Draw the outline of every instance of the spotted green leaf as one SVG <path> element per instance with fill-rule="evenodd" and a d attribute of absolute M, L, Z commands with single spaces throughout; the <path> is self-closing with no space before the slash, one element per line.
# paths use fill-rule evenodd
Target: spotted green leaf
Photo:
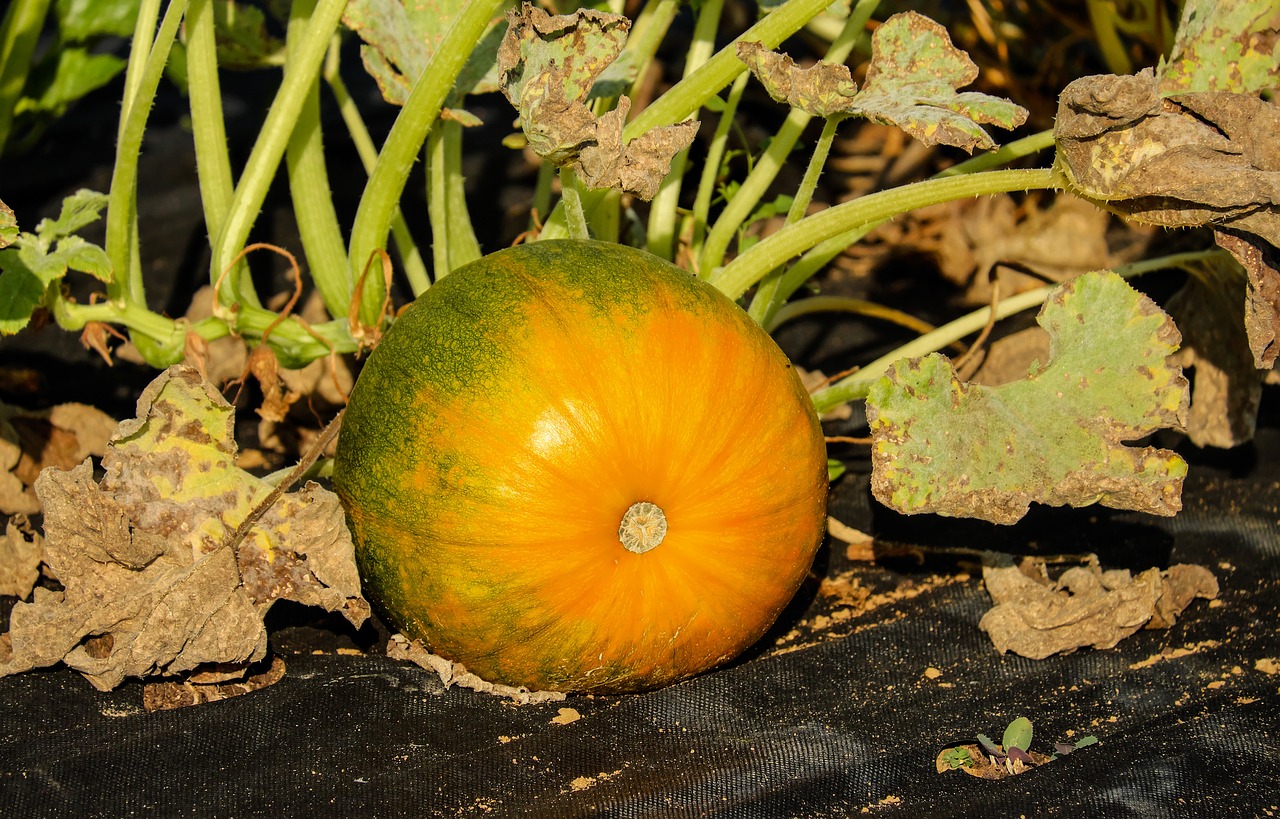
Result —
<path fill-rule="evenodd" d="M 1188 468 L 1180 456 L 1165 449 L 1123 446 L 1160 428 L 1182 426 L 1188 402 L 1187 383 L 1179 368 L 1166 360 L 1181 342 L 1177 329 L 1160 308 L 1113 273 L 1089 273 L 1056 289 L 1037 318 L 1052 338 L 1048 363 L 1034 366 L 1025 379 L 992 388 L 960 382 L 949 360 L 938 354 L 898 362 L 872 387 L 866 403 L 873 437 L 873 492 L 879 501 L 904 513 L 931 512 L 1008 524 L 1021 519 L 1033 501 L 1053 505 L 1102 505 L 1170 516 L 1180 509 L 1181 484 Z"/>
<path fill-rule="evenodd" d="M 1273 0 L 1186 0 L 1171 55 L 1158 69 L 1160 91 L 1164 96 L 1200 91 L 1225 91 L 1250 94 L 1280 86 L 1280 5 Z"/>

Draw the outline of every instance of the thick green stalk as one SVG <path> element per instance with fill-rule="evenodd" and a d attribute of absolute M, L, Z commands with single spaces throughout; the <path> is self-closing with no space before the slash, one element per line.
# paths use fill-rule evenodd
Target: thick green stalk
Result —
<path fill-rule="evenodd" d="M 746 67 L 737 57 L 736 42 L 760 42 L 767 48 L 775 48 L 801 28 L 813 17 L 830 5 L 829 0 L 788 0 L 718 52 L 699 69 L 669 89 L 644 110 L 624 128 L 623 139 L 629 141 L 657 127 L 677 123 L 698 110 L 706 101 L 732 82 Z"/>
<path fill-rule="evenodd" d="M 338 25 L 347 0 L 319 0 L 293 57 L 256 140 L 230 203 L 226 220 L 214 244 L 210 274 L 215 282 L 246 245 L 251 228 L 261 209 L 308 95 L 318 75 L 332 36 Z M 219 296 L 224 305 L 236 303 L 242 291 L 233 291 L 225 281 Z"/>
<path fill-rule="evenodd" d="M 848 401 L 865 398 L 872 384 L 882 376 L 894 362 L 907 358 L 915 358 L 939 351 L 968 335 L 978 332 L 992 320 L 991 307 L 983 307 L 939 327 L 884 355 L 835 384 L 813 393 L 811 397 L 820 414 Z M 1114 268 L 1113 272 L 1125 278 L 1129 278 L 1157 270 L 1178 267 L 1225 255 L 1225 251 L 1215 247 L 1207 250 L 1187 252 L 1139 261 Z M 999 320 L 1013 314 L 1042 304 L 1059 285 L 1048 285 L 1003 299 L 995 305 L 995 319 Z"/>
<path fill-rule="evenodd" d="M 692 210 L 693 228 L 691 251 L 694 259 L 700 259 L 708 224 L 710 208 L 718 183 L 727 149 L 729 132 L 732 128 L 738 107 L 750 75 L 744 72 L 734 80 L 720 116 L 704 162 Z"/>
<path fill-rule="evenodd" d="M 145 305 L 145 294 L 141 277 L 141 267 L 133 252 L 136 226 L 136 199 L 138 166 L 142 140 L 151 106 L 170 50 L 187 5 L 186 0 L 172 0 L 152 41 L 151 31 L 144 27 L 141 13 L 134 40 L 138 48 L 147 50 L 146 61 L 130 61 L 130 67 L 140 66 L 136 77 L 126 77 L 126 95 L 123 103 L 117 148 L 108 202 L 105 250 L 112 264 L 113 278 L 108 285 L 108 296 L 113 300 L 129 300 Z"/>
<path fill-rule="evenodd" d="M 313 75 L 285 152 L 291 198 L 310 275 L 330 315 L 335 318 L 346 317 L 354 287 L 350 277 L 345 244 L 334 205 L 325 159 L 321 125 L 318 77 Z M 285 74 L 293 71 L 297 50 L 316 5 L 316 0 L 293 0 L 288 28 Z"/>
<path fill-rule="evenodd" d="M 784 225 L 794 224 L 805 216 L 825 164 L 839 124 L 843 117 L 835 116 L 827 118 L 786 218 Z M 780 293 L 780 282 L 786 268 L 777 268 L 769 273 L 760 283 L 747 313 L 759 323 L 765 325 L 785 299 Z"/>
<path fill-rule="evenodd" d="M 649 251 L 663 258 L 672 259 L 674 255 L 676 236 L 679 223 L 678 208 L 688 156 L 688 148 L 677 153 L 673 158 L 669 174 L 663 181 L 657 194 L 651 203 L 648 224 L 647 246 Z M 705 0 L 699 10 L 692 43 L 687 52 L 684 76 L 689 76 L 706 62 L 712 54 L 723 7 L 723 0 Z"/>
<path fill-rule="evenodd" d="M 12 128 L 15 108 L 22 95 L 34 59 L 34 55 L 51 0 L 16 0 L 8 7 L 0 32 L 0 154 L 2 154 Z"/>
<path fill-rule="evenodd" d="M 813 116 L 799 109 L 792 109 L 764 152 L 711 228 L 703 247 L 698 266 L 701 275 L 706 276 L 722 263 L 732 241 L 787 162 L 793 148 Z M 824 57 L 827 62 L 842 64 L 847 60 L 878 0 L 865 0 L 852 12 L 839 36 L 829 47 Z"/>
<path fill-rule="evenodd" d="M 807 21 L 829 5 L 829 0 L 788 0 L 719 51 L 699 69 L 666 91 L 624 127 L 622 139 L 625 143 L 655 128 L 678 123 L 695 112 L 747 68 L 737 57 L 736 44 L 741 41 L 761 42 L 766 48 L 774 48 L 805 25 Z M 541 239 L 563 238 L 568 235 L 563 208 L 559 204 L 546 221 L 540 234 Z M 602 192 L 590 191 L 582 197 L 584 209 L 589 215 L 604 197 Z"/>
<path fill-rule="evenodd" d="M 919 182 L 861 197 L 814 214 L 769 236 L 722 268 L 714 272 L 709 281 L 732 299 L 737 299 L 771 270 L 820 243 L 848 231 L 925 206 L 970 197 L 1022 190 L 1053 188 L 1058 178 L 1052 169 L 994 171 Z"/>
<path fill-rule="evenodd" d="M 464 179 L 461 172 L 463 124 L 452 120 L 440 120 L 427 135 L 427 152 L 428 209 L 432 232 L 433 262 L 437 281 L 453 270 L 480 257 L 481 253 L 470 218 L 465 195 Z"/>
<path fill-rule="evenodd" d="M 775 301 L 779 303 L 785 302 L 794 292 L 838 255 L 868 234 L 886 220 L 882 220 L 853 229 L 817 244 L 789 266 L 779 280 Z M 1054 146 L 1053 130 L 1047 130 L 1009 143 L 993 151 L 970 158 L 937 174 L 932 178 L 941 178 L 985 171 Z"/>
<path fill-rule="evenodd" d="M 327 56 L 324 73 L 366 174 L 371 174 L 376 164 L 378 152 L 365 124 L 340 75 L 338 60 L 342 38 L 334 38 Z M 406 276 L 415 294 L 425 291 L 430 283 L 427 266 L 397 205 L 391 220 L 391 233 Z"/>
<path fill-rule="evenodd" d="M 350 242 L 350 263 L 357 280 L 378 250 L 384 247 L 392 218 L 414 162 L 445 100 L 476 43 L 502 5 L 502 0 L 470 0 L 456 18 L 413 87 L 388 136 L 359 204 Z M 384 298 L 382 277 L 368 275 L 361 295 L 360 320 L 368 325 L 377 322 Z"/>
<path fill-rule="evenodd" d="M 217 61 L 215 24 L 212 0 L 192 0 L 186 20 L 188 93 L 199 185 L 207 235 L 213 240 L 220 234 L 234 193 L 235 186 L 228 149 Z M 259 303 L 251 287 L 240 288 L 241 276 L 247 279 L 245 263 L 240 262 L 228 274 L 230 292 L 243 292 L 256 307 Z M 210 281 L 216 281 L 220 269 Z"/>

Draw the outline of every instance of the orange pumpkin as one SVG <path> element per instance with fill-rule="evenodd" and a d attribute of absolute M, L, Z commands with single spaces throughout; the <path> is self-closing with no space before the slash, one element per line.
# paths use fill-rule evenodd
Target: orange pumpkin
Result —
<path fill-rule="evenodd" d="M 456 271 L 429 289 L 398 318 L 368 360 L 351 395 L 336 454 L 333 483 L 348 513 L 367 592 L 399 630 L 490 681 L 535 689 L 633 691 L 670 683 L 723 663 L 756 641 L 775 620 L 805 577 L 824 531 L 827 478 L 824 441 L 814 410 L 794 370 L 770 337 L 716 289 L 644 251 L 600 242 L 548 241 L 502 250 Z"/>

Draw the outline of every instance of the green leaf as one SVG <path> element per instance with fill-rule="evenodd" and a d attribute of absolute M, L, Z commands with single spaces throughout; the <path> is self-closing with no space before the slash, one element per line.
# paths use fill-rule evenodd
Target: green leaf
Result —
<path fill-rule="evenodd" d="M 421 75 L 453 22 L 465 5 L 465 0 L 350 0 L 343 16 L 344 24 L 359 35 L 364 44 L 361 48 L 361 57 L 366 70 L 376 81 L 386 101 L 395 105 L 404 105 L 414 84 Z M 466 93 L 488 93 L 498 90 L 496 60 L 498 45 L 505 31 L 505 22 L 500 22 L 486 32 L 462 70 L 457 83 L 457 98 Z"/>
<path fill-rule="evenodd" d="M 108 54 L 91 54 L 87 49 L 77 46 L 66 46 L 59 49 L 51 60 L 45 61 L 33 73 L 29 90 L 32 94 L 23 98 L 15 109 L 16 113 L 37 112 L 59 115 L 64 112 L 69 104 L 108 83 L 124 69 L 126 62 L 121 58 Z"/>
<path fill-rule="evenodd" d="M 1165 96 L 1198 91 L 1226 91 L 1252 94 L 1280 86 L 1280 6 L 1273 0 L 1186 0 L 1170 57 L 1161 61 L 1157 71 L 1160 91 Z"/>
<path fill-rule="evenodd" d="M 1033 725 L 1027 717 L 1018 717 L 1007 726 L 1002 739 L 1002 744 L 1006 752 L 1013 748 L 1017 748 L 1023 751 L 1028 751 L 1033 735 Z"/>
<path fill-rule="evenodd" d="M 86 189 L 81 189 L 64 199 L 58 219 L 44 219 L 36 226 L 36 233 L 44 242 L 52 242 L 72 234 L 99 219 L 102 210 L 108 203 L 107 195 Z"/>
<path fill-rule="evenodd" d="M 828 458 L 828 476 L 829 482 L 834 481 L 846 472 L 847 468 L 845 464 L 838 460 Z"/>
<path fill-rule="evenodd" d="M 112 265 L 104 249 L 77 236 L 70 236 L 59 241 L 53 257 L 59 260 L 65 270 L 70 269 L 89 274 L 105 283 L 111 281 Z"/>
<path fill-rule="evenodd" d="M 265 15 L 261 9 L 231 0 L 214 0 L 212 6 L 214 14 L 216 47 L 219 67 L 237 70 L 251 70 L 274 66 L 283 66 L 285 59 L 285 45 L 282 39 L 269 34 Z"/>
<path fill-rule="evenodd" d="M 47 285 L 24 264 L 17 249 L 10 248 L 0 251 L 0 335 L 12 335 L 26 327 L 35 311 L 42 303 Z"/>
<path fill-rule="evenodd" d="M 1188 403 L 1187 383 L 1179 368 L 1165 360 L 1181 343 L 1177 329 L 1160 308 L 1113 273 L 1088 273 L 1056 289 L 1037 318 L 1051 336 L 1050 361 L 1022 380 L 991 388 L 960 382 L 950 362 L 939 354 L 898 362 L 871 389 L 866 403 L 873 439 L 873 492 L 880 502 L 905 513 L 931 512 L 1011 524 L 1024 516 L 1032 501 L 1054 505 L 1102 505 L 1168 516 L 1178 512 L 1186 462 L 1171 450 L 1122 446 L 1159 428 L 1182 426 Z"/>
<path fill-rule="evenodd" d="M 55 7 L 62 39 L 67 42 L 82 42 L 101 36 L 113 36 L 131 39 L 135 25 L 139 3 L 135 0 L 58 0 Z"/>

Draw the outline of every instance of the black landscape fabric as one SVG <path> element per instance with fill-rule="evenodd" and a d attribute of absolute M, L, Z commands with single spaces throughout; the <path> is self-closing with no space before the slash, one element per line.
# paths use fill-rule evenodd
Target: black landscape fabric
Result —
<path fill-rule="evenodd" d="M 830 511 L 848 525 L 876 534 L 886 555 L 874 564 L 850 561 L 839 541 L 824 546 L 810 581 L 773 631 L 735 664 L 663 690 L 622 697 L 582 697 L 525 706 L 443 684 L 430 672 L 382 657 L 385 633 L 279 618 L 271 638 L 288 671 L 275 685 L 232 699 L 152 713 L 143 710 L 141 682 L 101 694 L 75 673 L 55 668 L 0 680 L 0 802 L 7 816 L 247 815 L 622 817 L 1064 816 L 1219 817 L 1280 815 L 1280 641 L 1277 636 L 1280 595 L 1280 423 L 1264 417 L 1257 441 L 1226 453 L 1180 447 L 1191 463 L 1182 513 L 1171 519 L 1099 509 L 1038 509 L 1013 528 L 927 516 L 901 518 L 870 502 L 865 471 L 856 467 L 838 482 Z M 1221 589 L 1217 601 L 1193 601 L 1172 628 L 1140 631 L 1111 650 L 1087 649 L 1038 661 L 997 654 L 977 624 L 991 604 L 980 580 L 981 549 L 1020 554 L 1098 554 L 1104 568 L 1144 568 L 1196 562 L 1215 572 Z M 993 781 L 935 767 L 939 752 L 985 734 L 999 743 L 1005 725 L 1020 715 L 1034 723 L 1033 750 L 1045 753 L 1092 735 L 1098 742 L 1024 773 Z"/>

